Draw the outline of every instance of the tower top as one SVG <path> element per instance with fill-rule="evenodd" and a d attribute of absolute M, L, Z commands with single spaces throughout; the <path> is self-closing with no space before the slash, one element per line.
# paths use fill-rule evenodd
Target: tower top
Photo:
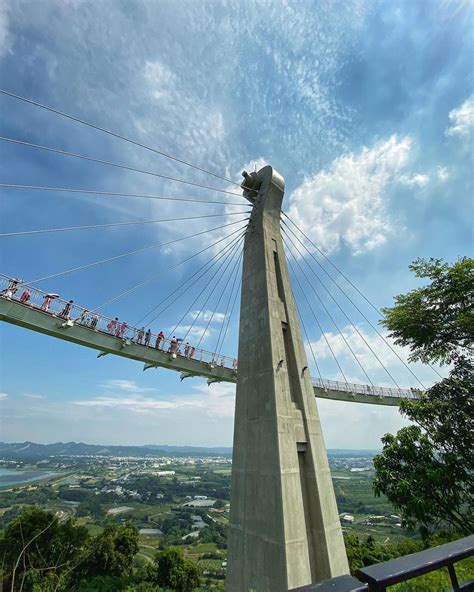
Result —
<path fill-rule="evenodd" d="M 249 173 L 246 171 L 241 172 L 244 179 L 241 184 L 244 197 L 254 205 L 256 205 L 258 194 L 266 194 L 271 185 L 280 192 L 282 197 L 284 192 L 285 186 L 284 178 L 270 165 L 266 165 L 257 172 L 257 171 Z M 263 202 L 261 205 L 264 206 Z"/>

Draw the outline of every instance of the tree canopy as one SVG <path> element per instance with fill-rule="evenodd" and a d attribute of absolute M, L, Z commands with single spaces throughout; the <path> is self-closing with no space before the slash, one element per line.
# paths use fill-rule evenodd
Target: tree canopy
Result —
<path fill-rule="evenodd" d="M 383 324 L 390 329 L 398 344 L 410 347 L 412 353 L 410 359 L 431 362 L 452 363 L 451 374 L 420 395 L 420 399 L 402 401 L 399 412 L 414 423 L 398 431 L 397 435 L 387 434 L 382 438 L 383 450 L 374 460 L 376 475 L 373 488 L 376 494 L 384 493 L 402 514 L 405 524 L 411 527 L 419 527 L 424 536 L 440 528 L 450 528 L 464 534 L 470 534 L 474 529 L 474 372 L 472 353 L 474 332 L 472 311 L 474 275 L 473 260 L 464 258 L 451 265 L 432 259 L 428 262 L 419 259 L 410 267 L 418 277 L 430 277 L 431 284 L 396 297 L 396 306 L 384 310 L 385 318 Z"/>
<path fill-rule="evenodd" d="M 471 355 L 474 338 L 474 259 L 462 258 L 451 265 L 433 257 L 428 261 L 421 259 L 415 260 L 409 267 L 416 277 L 431 280 L 428 284 L 395 297 L 395 306 L 383 309 L 384 319 L 380 322 L 390 331 L 389 336 L 393 338 L 396 344 L 410 348 L 410 361 L 450 363 L 459 355 Z"/>

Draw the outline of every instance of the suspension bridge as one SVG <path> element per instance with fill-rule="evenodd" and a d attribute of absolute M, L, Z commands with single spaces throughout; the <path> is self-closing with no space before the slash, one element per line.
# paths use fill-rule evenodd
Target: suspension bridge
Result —
<path fill-rule="evenodd" d="M 204 197 L 117 192 L 88 188 L 0 183 L 3 197 L 37 194 L 157 200 L 184 207 L 213 207 L 212 213 L 103 223 L 27 229 L 8 229 L 0 234 L 1 241 L 27 239 L 31 237 L 166 224 L 174 237 L 26 280 L 20 268 L 0 275 L 0 320 L 98 351 L 98 358 L 115 355 L 141 362 L 144 370 L 163 368 L 179 373 L 180 380 L 201 376 L 211 384 L 224 381 L 237 384 L 227 589 L 231 592 L 254 590 L 278 592 L 347 572 L 347 564 L 315 398 L 381 405 L 398 405 L 402 399 L 419 398 L 424 384 L 366 312 L 367 306 L 379 315 L 380 311 L 295 221 L 281 209 L 285 180 L 269 166 L 249 174 L 245 172 L 242 183 L 95 124 L 24 97 L 0 89 L 3 100 L 13 100 L 86 127 L 195 172 L 197 181 L 127 163 L 120 163 L 23 138 L 0 136 L 5 145 L 146 176 L 205 192 Z M 183 244 L 195 245 L 198 240 L 201 248 L 164 269 L 110 296 L 105 302 L 77 304 L 54 293 L 56 278 L 84 272 L 149 252 L 169 252 Z M 141 290 L 168 275 L 186 269 L 185 278 L 134 323 L 100 312 L 133 295 L 136 302 Z M 360 329 L 354 315 L 371 327 L 374 335 L 412 377 L 413 387 L 402 388 L 380 352 Z M 311 336 L 315 329 L 307 325 L 308 318 L 313 320 L 341 379 L 324 379 Z M 343 361 L 326 333 L 328 323 L 365 380 L 359 384 L 348 380 Z M 240 311 L 239 353 L 230 356 L 223 353 L 232 333 L 231 324 L 235 312 Z M 385 375 L 390 387 L 377 384 L 359 352 L 361 346 Z M 157 333 L 150 328 L 159 318 L 169 326 L 173 309 L 177 315 L 173 328 Z M 181 224 L 198 224 L 202 230 L 184 235 L 177 230 Z M 358 348 L 341 327 L 341 320 L 352 329 Z M 304 314 L 293 297 L 292 284 L 298 291 Z M 205 175 L 214 177 L 212 186 L 200 180 Z M 216 218 L 223 218 L 223 224 L 215 225 Z"/>

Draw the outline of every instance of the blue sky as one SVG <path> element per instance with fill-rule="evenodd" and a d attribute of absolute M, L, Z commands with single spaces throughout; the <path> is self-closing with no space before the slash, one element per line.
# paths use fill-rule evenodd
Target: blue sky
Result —
<path fill-rule="evenodd" d="M 473 3 L 461 0 L 272 2 L 92 2 L 74 1 L 26 2 L 4 1 L 0 9 L 0 87 L 105 127 L 239 182 L 241 169 L 270 163 L 286 178 L 285 210 L 378 307 L 390 305 L 393 296 L 417 285 L 407 266 L 418 256 L 453 259 L 472 253 Z M 229 385 L 207 386 L 204 380 L 184 381 L 165 369 L 143 373 L 140 364 L 108 356 L 97 361 L 95 352 L 2 323 L 0 440 L 79 440 L 96 443 L 231 445 L 235 389 Z M 1 269 L 6 274 L 32 279 L 223 224 L 236 216 L 211 219 L 32 236 L 1 238 Z M 213 214 L 228 214 L 240 207 L 175 203 L 141 199 L 1 189 L 1 232 Z M 32 106 L 0 95 L 1 135 L 79 153 L 233 191 L 232 185 Z M 1 142 L 0 182 L 240 201 L 232 196 Z M 41 283 L 40 287 L 92 308 L 187 257 L 226 234 L 219 231 L 163 249 L 150 251 Z M 380 436 L 403 425 L 395 409 L 330 402 L 318 402 L 327 444 L 332 447 L 378 448 Z M 323 337 L 295 285 L 295 293 L 324 377 L 340 378 L 327 346 L 329 340 L 350 380 L 365 382 L 343 339 L 315 299 L 313 303 L 327 338 Z M 203 255 L 103 310 L 132 323 L 206 261 Z M 322 296 L 342 332 L 376 383 L 389 384 L 386 376 L 348 321 L 322 292 Z M 414 382 L 359 314 L 334 292 L 358 329 L 403 386 Z M 151 326 L 169 332 L 197 293 L 192 289 Z M 238 322 L 233 317 L 223 353 L 236 355 Z M 203 346 L 213 348 L 220 328 L 214 320 Z M 430 369 L 416 367 L 416 374 L 428 385 L 436 377 Z M 376 324 L 378 315 L 358 299 L 366 315 Z"/>

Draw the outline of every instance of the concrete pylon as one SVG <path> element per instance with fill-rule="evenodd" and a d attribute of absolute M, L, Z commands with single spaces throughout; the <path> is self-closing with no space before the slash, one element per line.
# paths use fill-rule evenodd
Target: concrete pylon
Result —
<path fill-rule="evenodd" d="M 245 241 L 240 319 L 239 352 L 233 456 L 229 543 L 226 592 L 286 592 L 290 589 L 350 572 L 348 565 L 330 472 L 310 375 L 289 278 L 280 229 L 280 218 L 284 189 L 284 180 L 272 167 L 266 166 L 259 171 L 246 176 L 244 195 L 254 204 Z"/>

